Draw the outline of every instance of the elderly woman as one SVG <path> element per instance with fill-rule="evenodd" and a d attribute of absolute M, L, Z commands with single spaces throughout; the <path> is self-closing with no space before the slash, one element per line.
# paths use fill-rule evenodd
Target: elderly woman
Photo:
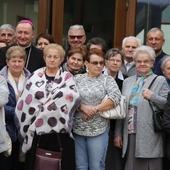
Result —
<path fill-rule="evenodd" d="M 64 70 L 71 72 L 73 75 L 83 73 L 85 72 L 84 62 L 86 54 L 86 48 L 83 46 L 79 47 L 75 47 L 71 49 L 68 53 L 67 58 L 67 62 L 62 65 L 64 66 L 62 66 Z"/>
<path fill-rule="evenodd" d="M 0 157 L 0 169 L 5 170 L 20 169 L 19 164 L 19 148 L 20 144 L 18 140 L 17 139 L 16 127 L 14 121 L 14 117 L 16 104 L 18 99 L 20 96 L 26 81 L 30 75 L 30 72 L 25 68 L 24 67 L 26 59 L 26 53 L 24 49 L 22 47 L 18 46 L 11 46 L 7 51 L 6 56 L 6 60 L 7 64 L 0 72 L 0 74 L 4 76 L 6 79 L 8 84 L 9 92 L 10 92 L 8 102 L 5 106 L 6 128 L 12 141 L 12 152 L 11 156 L 7 158 L 2 155 Z"/>
<path fill-rule="evenodd" d="M 126 79 L 123 84 L 122 90 L 122 94 L 126 96 L 127 100 L 127 116 L 124 121 L 116 120 L 115 139 L 115 145 L 121 148 L 123 145 L 123 151 L 122 155 L 126 158 L 125 170 L 162 170 L 162 157 L 164 156 L 163 143 L 163 135 L 161 132 L 157 133 L 154 131 L 153 114 L 152 110 L 149 104 L 149 100 L 155 109 L 164 109 L 166 102 L 166 98 L 169 90 L 167 82 L 163 76 L 158 76 L 155 81 L 149 90 L 148 88 L 152 81 L 156 76 L 152 71 L 153 66 L 155 58 L 155 52 L 151 47 L 147 46 L 139 46 L 135 51 L 133 55 L 134 60 L 136 64 L 137 74 Z M 121 131 L 123 127 L 123 132 Z"/>
<path fill-rule="evenodd" d="M 16 115 L 18 123 L 19 133 L 20 139 L 22 143 L 22 150 L 27 153 L 26 156 L 26 169 L 33 170 L 34 168 L 34 160 L 36 149 L 38 144 L 40 148 L 47 150 L 55 151 L 59 151 L 59 145 L 57 139 L 57 133 L 59 134 L 63 150 L 62 155 L 62 170 L 75 169 L 74 154 L 73 152 L 74 144 L 71 131 L 72 131 L 73 117 L 75 111 L 81 102 L 79 93 L 75 84 L 72 74 L 68 72 L 63 70 L 60 65 L 64 58 L 65 53 L 63 49 L 60 45 L 54 44 L 50 44 L 44 48 L 44 58 L 46 65 L 46 67 L 36 70 L 29 79 L 19 100 L 16 109 Z"/>
<path fill-rule="evenodd" d="M 124 76 L 120 70 L 120 69 L 124 63 L 124 53 L 118 49 L 116 48 L 112 48 L 108 50 L 105 56 L 105 60 L 106 68 L 104 71 L 104 74 L 112 76 L 115 80 L 120 90 L 122 90 L 122 86 L 123 82 L 126 77 L 125 74 Z M 113 143 L 114 138 L 115 122 L 116 120 L 111 118 L 110 123 L 109 140 L 108 144 L 108 148 L 106 158 L 106 169 L 109 170 L 113 170 L 111 169 L 118 170 L 123 170 L 124 168 L 124 159 L 122 159 L 121 155 L 122 149 L 116 147 Z"/>
<path fill-rule="evenodd" d="M 101 73 L 104 67 L 104 54 L 101 50 L 95 49 L 90 49 L 85 59 L 85 63 L 88 73 L 75 75 L 75 80 L 79 90 L 82 98 L 82 102 L 80 106 L 77 110 L 75 114 L 73 130 L 75 139 L 76 168 L 78 170 L 88 170 L 86 169 L 93 170 L 105 170 L 105 160 L 108 142 L 109 123 L 109 119 L 106 119 L 100 116 L 100 111 L 111 109 L 119 104 L 121 94 L 115 81 L 111 76 L 107 76 Z M 103 102 L 102 101 L 107 94 L 110 98 Z"/>
<path fill-rule="evenodd" d="M 170 56 L 167 56 L 163 58 L 161 67 L 163 74 L 165 77 L 170 88 Z"/>

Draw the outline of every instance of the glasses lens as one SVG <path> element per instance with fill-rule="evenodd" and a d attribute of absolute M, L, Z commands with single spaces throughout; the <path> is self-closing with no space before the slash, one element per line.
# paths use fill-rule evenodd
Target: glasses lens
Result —
<path fill-rule="evenodd" d="M 70 40 L 71 39 L 76 39 L 74 38 L 81 39 L 82 39 L 84 35 L 75 36 L 69 35 Z"/>
<path fill-rule="evenodd" d="M 96 62 L 98 61 L 89 62 L 92 63 L 90 64 L 97 66 L 98 64 L 102 66 L 104 65 L 104 61 Z"/>

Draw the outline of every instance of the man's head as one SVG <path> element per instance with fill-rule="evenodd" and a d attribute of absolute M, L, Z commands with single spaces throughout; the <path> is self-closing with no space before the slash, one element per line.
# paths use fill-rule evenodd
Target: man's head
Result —
<path fill-rule="evenodd" d="M 162 47 L 164 44 L 165 43 L 164 34 L 162 30 L 158 28 L 152 28 L 152 30 L 151 28 L 147 34 L 146 44 L 154 49 L 154 50 L 156 54 L 157 57 L 162 51 Z"/>
<path fill-rule="evenodd" d="M 22 20 L 17 24 L 16 29 L 16 39 L 18 44 L 23 47 L 27 47 L 31 45 L 31 42 L 34 37 L 34 27 L 33 23 L 29 20 Z"/>
<path fill-rule="evenodd" d="M 70 27 L 68 31 L 68 40 L 69 44 L 71 47 L 71 48 L 75 47 L 79 47 L 83 45 L 85 43 L 86 39 L 85 31 L 83 26 L 81 25 L 74 25 L 70 26 Z"/>
<path fill-rule="evenodd" d="M 16 41 L 15 36 L 15 29 L 12 25 L 8 24 L 3 24 L 2 26 L 1 24 L 0 31 L 0 40 L 4 41 L 9 45 L 13 44 L 14 42 L 15 44 L 15 39 Z"/>
<path fill-rule="evenodd" d="M 125 37 L 122 42 L 122 51 L 124 52 L 125 56 L 125 60 L 129 63 L 133 61 L 133 54 L 135 49 L 141 45 L 141 40 L 133 36 L 128 36 L 130 37 Z"/>
<path fill-rule="evenodd" d="M 87 49 L 87 51 L 88 51 L 93 48 L 96 48 L 102 50 L 105 54 L 107 52 L 108 48 L 107 44 L 105 40 L 99 37 L 96 37 L 92 38 L 88 41 L 86 45 Z"/>

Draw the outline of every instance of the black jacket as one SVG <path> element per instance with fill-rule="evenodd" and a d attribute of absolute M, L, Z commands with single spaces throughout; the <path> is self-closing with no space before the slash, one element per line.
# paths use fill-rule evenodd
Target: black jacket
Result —
<path fill-rule="evenodd" d="M 31 73 L 39 68 L 44 67 L 45 65 L 45 63 L 43 57 L 43 52 L 32 45 L 31 46 L 25 49 L 27 56 L 26 60 L 26 64 L 25 66 Z M 0 51 L 0 71 L 6 64 L 6 51 L 12 46 L 16 45 L 18 44 L 13 44 L 13 45 L 1 48 Z M 29 54 L 30 52 L 30 56 Z"/>

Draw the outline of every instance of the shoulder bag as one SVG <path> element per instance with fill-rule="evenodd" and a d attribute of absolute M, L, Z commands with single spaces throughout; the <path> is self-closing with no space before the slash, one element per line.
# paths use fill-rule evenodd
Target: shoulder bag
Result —
<path fill-rule="evenodd" d="M 59 134 L 57 134 L 57 140 L 59 145 L 60 151 L 60 152 L 45 150 L 37 147 L 35 158 L 34 166 L 34 170 L 61 170 L 62 151 L 62 150 L 61 142 Z"/>
<path fill-rule="evenodd" d="M 112 119 L 124 119 L 126 116 L 126 100 L 125 96 L 121 95 L 121 100 L 118 106 L 115 107 L 109 110 L 102 111 L 98 114 L 101 114 L 99 115 L 105 118 Z M 108 99 L 108 98 L 107 94 L 103 100 L 103 102 Z M 105 79 L 104 86 L 106 83 L 106 76 Z"/>
<path fill-rule="evenodd" d="M 149 99 L 148 102 L 149 100 L 149 104 L 152 110 L 153 114 L 154 129 L 155 132 L 161 132 L 163 130 L 162 125 L 162 119 L 163 113 L 164 111 L 160 109 L 156 110 L 154 110 L 152 105 Z M 156 76 L 152 81 L 148 88 L 149 89 L 150 89 L 152 85 L 158 76 Z"/>

